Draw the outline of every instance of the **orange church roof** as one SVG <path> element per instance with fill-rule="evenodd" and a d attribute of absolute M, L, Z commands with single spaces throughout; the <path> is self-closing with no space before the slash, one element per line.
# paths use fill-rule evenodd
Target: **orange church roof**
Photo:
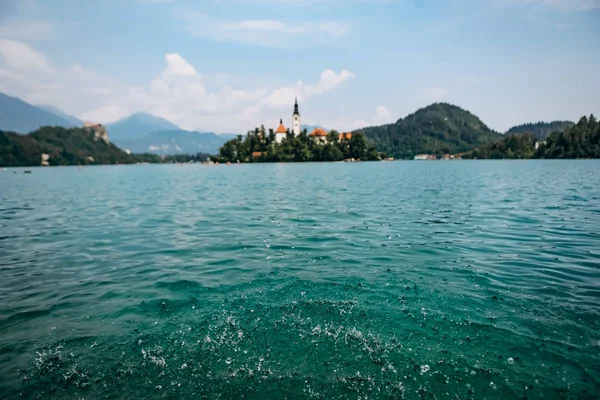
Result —
<path fill-rule="evenodd" d="M 315 128 L 309 135 L 309 136 L 318 137 L 324 137 L 328 136 L 328 132 L 321 128 Z"/>
<path fill-rule="evenodd" d="M 280 124 L 276 131 L 276 133 L 287 133 L 287 130 L 283 124 L 281 118 L 280 123 Z"/>
<path fill-rule="evenodd" d="M 352 133 L 340 133 L 339 136 L 339 140 L 350 140 L 352 136 Z"/>

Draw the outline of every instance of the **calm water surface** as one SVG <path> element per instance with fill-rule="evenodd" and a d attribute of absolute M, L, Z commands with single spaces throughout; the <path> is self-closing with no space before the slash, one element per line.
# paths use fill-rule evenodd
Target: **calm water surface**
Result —
<path fill-rule="evenodd" d="M 594 399 L 600 392 L 600 161 L 465 161 L 338 164 L 286 164 L 218 166 L 128 166 L 32 169 L 32 175 L 0 171 L 0 398 L 131 399 L 161 398 L 472 399 Z"/>

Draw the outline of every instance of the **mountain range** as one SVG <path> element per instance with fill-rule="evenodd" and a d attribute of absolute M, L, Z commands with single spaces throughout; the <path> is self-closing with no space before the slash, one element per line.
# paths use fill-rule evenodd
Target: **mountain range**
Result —
<path fill-rule="evenodd" d="M 71 127 L 72 125 L 68 120 L 50 111 L 32 105 L 17 98 L 0 93 L 0 129 L 6 131 L 10 131 L 18 133 L 29 133 L 43 126 L 56 126 Z"/>
<path fill-rule="evenodd" d="M 161 155 L 206 153 L 215 154 L 225 142 L 235 136 L 234 134 L 219 135 L 211 132 L 200 132 L 184 130 L 166 119 L 145 113 L 137 113 L 118 121 L 106 125 L 110 140 L 119 147 L 135 153 L 151 153 Z M 51 105 L 43 105 L 35 106 L 19 99 L 0 93 L 0 130 L 23 134 L 27 134 L 45 126 L 57 126 L 65 128 L 79 127 L 83 126 L 83 121 L 62 111 Z"/>
<path fill-rule="evenodd" d="M 134 141 L 142 139 L 149 133 L 157 131 L 174 131 L 181 130 L 181 128 L 166 119 L 149 114 L 140 112 L 113 123 L 107 124 L 106 127 L 109 133 L 111 140 L 117 142 L 121 140 Z"/>
<path fill-rule="evenodd" d="M 480 146 L 501 141 L 503 135 L 490 129 L 475 115 L 459 107 L 445 103 L 436 103 L 418 110 L 414 113 L 391 124 L 364 128 L 354 131 L 363 133 L 375 146 L 377 150 L 397 158 L 410 158 L 419 153 L 439 154 L 464 152 Z M 106 125 L 110 140 L 119 147 L 135 153 L 150 153 L 160 155 L 170 155 L 203 153 L 216 154 L 224 143 L 237 135 L 233 134 L 220 135 L 210 132 L 188 131 L 163 118 L 145 113 L 137 113 L 119 121 Z M 23 134 L 27 134 L 45 126 L 55 126 L 67 128 L 81 127 L 82 121 L 50 105 L 35 106 L 16 98 L 0 93 L 0 130 Z M 515 134 L 531 133 L 535 138 L 544 139 L 553 131 L 563 131 L 574 124 L 568 121 L 557 121 L 546 123 L 524 124 L 512 128 L 506 133 Z M 303 129 L 311 130 L 316 126 L 303 125 Z"/>
<path fill-rule="evenodd" d="M 179 129 L 173 129 L 169 130 L 161 130 L 148 133 L 136 139 L 111 139 L 115 144 L 134 153 L 151 153 L 161 155 L 192 154 L 201 153 L 216 154 L 221 146 L 228 140 L 227 137 L 213 133 L 204 133 Z M 110 126 L 107 131 L 111 132 Z"/>

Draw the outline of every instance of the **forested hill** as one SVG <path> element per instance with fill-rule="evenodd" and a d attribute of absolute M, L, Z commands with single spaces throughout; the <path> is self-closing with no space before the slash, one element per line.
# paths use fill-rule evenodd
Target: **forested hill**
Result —
<path fill-rule="evenodd" d="M 37 166 L 42 165 L 42 153 L 50 155 L 47 161 L 49 165 L 78 165 L 101 164 L 125 164 L 137 162 L 134 156 L 128 154 L 111 143 L 98 136 L 94 130 L 83 128 L 44 127 L 26 135 L 19 134 L 12 132 L 0 131 L 0 166 Z"/>
<path fill-rule="evenodd" d="M 464 154 L 462 158 L 497 159 L 521 159 L 536 158 L 559 159 L 590 158 L 600 158 L 600 122 L 591 114 L 589 118 L 584 116 L 573 126 L 564 130 L 552 133 L 543 142 L 536 138 L 531 133 L 513 134 L 508 134 L 499 142 L 482 146 Z"/>
<path fill-rule="evenodd" d="M 502 136 L 488 128 L 478 117 L 459 107 L 445 103 L 437 103 L 421 109 L 403 119 L 391 124 L 360 129 L 356 131 L 362 133 L 373 142 L 377 150 L 397 158 L 411 158 L 417 154 L 424 153 L 441 155 L 448 153 L 452 154 L 467 151 L 475 147 L 500 140 Z"/>
<path fill-rule="evenodd" d="M 563 132 L 574 125 L 574 123 L 570 121 L 555 121 L 551 122 L 547 122 L 529 123 L 520 125 L 513 127 L 506 132 L 507 135 L 512 134 L 522 134 L 527 133 L 532 134 L 534 138 L 539 139 L 546 139 L 551 133 L 558 132 Z"/>

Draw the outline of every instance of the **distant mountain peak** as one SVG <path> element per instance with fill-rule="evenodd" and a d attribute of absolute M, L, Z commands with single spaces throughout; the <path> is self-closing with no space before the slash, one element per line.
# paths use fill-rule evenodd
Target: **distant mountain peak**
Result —
<path fill-rule="evenodd" d="M 118 139 L 135 140 L 141 138 L 150 133 L 158 131 L 175 130 L 181 130 L 180 127 L 164 118 L 160 117 L 144 112 L 138 112 L 113 123 L 107 124 L 107 128 L 111 139 Z"/>
<path fill-rule="evenodd" d="M 17 133 L 26 134 L 31 132 L 43 126 L 53 126 L 70 127 L 74 125 L 66 119 L 48 110 L 35 106 L 15 97 L 0 93 L 0 130 L 7 131 L 12 131 Z"/>

